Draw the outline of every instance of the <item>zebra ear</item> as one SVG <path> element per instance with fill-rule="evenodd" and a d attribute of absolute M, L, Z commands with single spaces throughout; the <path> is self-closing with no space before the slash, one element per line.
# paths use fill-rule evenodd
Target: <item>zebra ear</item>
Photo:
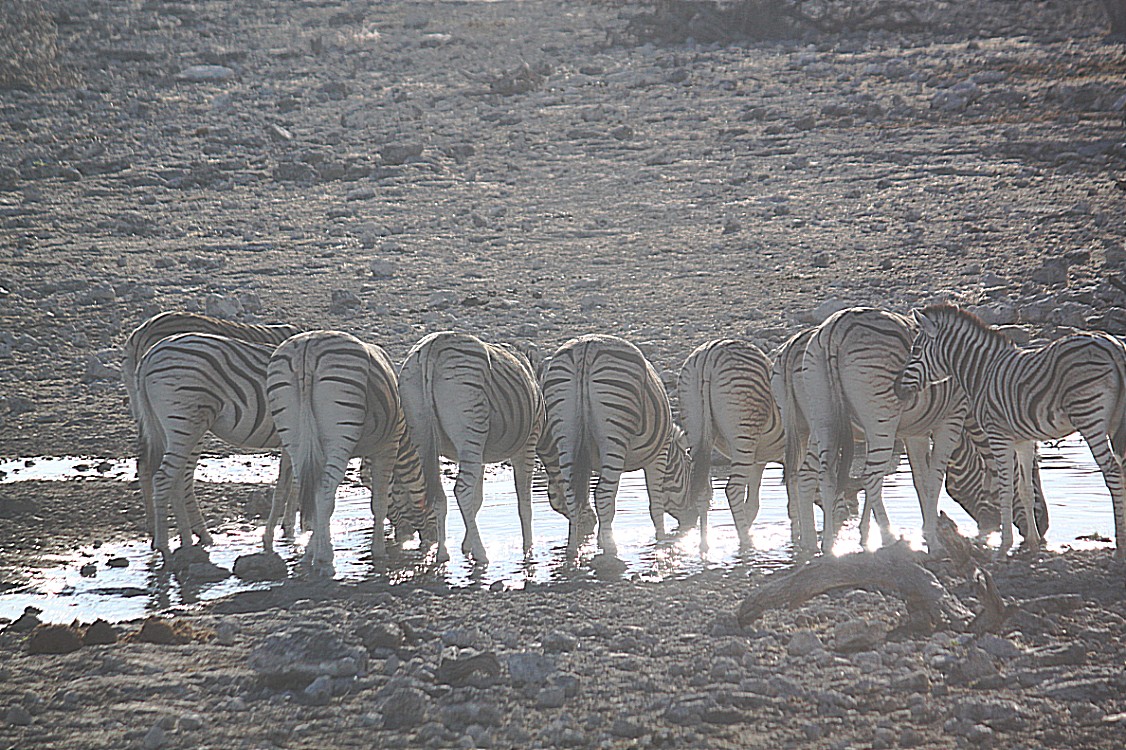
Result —
<path fill-rule="evenodd" d="M 927 317 L 923 311 L 917 309 L 912 311 L 912 316 L 920 332 L 929 337 L 934 337 L 937 333 L 937 327 L 934 322 Z"/>

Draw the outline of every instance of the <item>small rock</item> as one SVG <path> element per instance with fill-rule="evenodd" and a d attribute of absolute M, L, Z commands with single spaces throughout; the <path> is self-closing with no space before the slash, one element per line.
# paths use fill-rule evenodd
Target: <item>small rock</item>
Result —
<path fill-rule="evenodd" d="M 164 728 L 159 723 L 151 727 L 143 739 L 142 745 L 145 750 L 157 750 L 164 746 L 166 738 Z"/>
<path fill-rule="evenodd" d="M 97 565 L 92 563 L 87 563 L 79 569 L 80 576 L 88 578 L 97 576 Z"/>
<path fill-rule="evenodd" d="M 331 701 L 333 690 L 333 682 L 332 678 L 326 675 L 321 675 L 314 679 L 302 692 L 305 699 L 312 705 L 326 705 Z"/>
<path fill-rule="evenodd" d="M 230 80 L 236 77 L 236 72 L 229 67 L 218 65 L 193 65 L 180 71 L 175 77 L 181 80 L 192 82 L 218 82 Z"/>
<path fill-rule="evenodd" d="M 578 646 L 578 639 L 568 634 L 558 631 L 551 631 L 543 636 L 542 641 L 542 645 L 545 653 L 554 653 L 574 651 Z"/>
<path fill-rule="evenodd" d="M 378 278 L 389 278 L 395 275 L 395 265 L 389 261 L 382 259 L 377 259 L 370 262 L 369 269 L 373 277 Z"/>
<path fill-rule="evenodd" d="M 178 724 L 180 732 L 193 732 L 202 729 L 204 725 L 204 720 L 200 714 L 190 713 L 180 717 Z"/>
<path fill-rule="evenodd" d="M 28 652 L 32 654 L 62 654 L 74 652 L 82 647 L 82 632 L 71 626 L 43 624 L 36 627 L 32 632 L 27 643 Z"/>
<path fill-rule="evenodd" d="M 83 635 L 83 641 L 85 645 L 107 645 L 116 643 L 118 639 L 117 632 L 109 623 L 102 619 L 98 619 L 88 627 L 86 629 Z"/>
<path fill-rule="evenodd" d="M 179 575 L 194 582 L 215 582 L 223 580 L 231 576 L 231 571 L 214 564 L 209 561 L 204 563 L 194 563 L 188 566 L 188 568 Z"/>
<path fill-rule="evenodd" d="M 38 616 L 43 611 L 33 606 L 27 606 L 21 616 L 14 621 L 5 628 L 5 632 L 23 633 L 32 631 L 42 623 Z"/>
<path fill-rule="evenodd" d="M 337 314 L 357 310 L 362 307 L 362 300 L 354 293 L 348 290 L 336 289 L 331 291 L 331 299 L 329 312 Z"/>
<path fill-rule="evenodd" d="M 518 652 L 507 655 L 507 665 L 510 677 L 515 685 L 524 684 L 539 685 L 545 683 L 557 668 L 554 662 L 543 655 L 531 652 Z"/>
<path fill-rule="evenodd" d="M 788 653 L 793 656 L 805 656 L 824 649 L 822 641 L 816 634 L 811 631 L 798 631 L 791 638 L 786 648 Z"/>
<path fill-rule="evenodd" d="M 830 298 L 812 310 L 801 313 L 799 313 L 798 318 L 799 322 L 812 325 L 819 325 L 832 315 L 852 306 L 837 298 Z"/>
<path fill-rule="evenodd" d="M 288 571 L 285 561 L 275 552 L 267 553 L 263 552 L 239 556 L 234 563 L 233 570 L 234 575 L 241 579 L 248 581 L 268 581 L 283 580 L 288 576 Z"/>
<path fill-rule="evenodd" d="M 33 718 L 30 712 L 23 705 L 14 705 L 9 708 L 5 714 L 5 721 L 8 725 L 17 726 L 28 726 L 32 724 Z"/>
<path fill-rule="evenodd" d="M 185 572 L 194 565 L 210 563 L 208 551 L 204 547 L 196 545 L 183 545 L 173 551 L 168 561 L 167 565 L 169 569 L 175 572 Z"/>
<path fill-rule="evenodd" d="M 424 691 L 411 687 L 398 687 L 391 690 L 382 702 L 381 712 L 383 717 L 383 728 L 387 730 L 408 729 L 413 729 L 424 724 L 431 708 L 431 699 Z"/>
<path fill-rule="evenodd" d="M 882 622 L 859 619 L 852 619 L 839 624 L 833 629 L 831 645 L 834 650 L 842 652 L 848 652 L 869 650 L 884 642 L 886 635 L 886 627 Z"/>
<path fill-rule="evenodd" d="M 541 708 L 560 708 L 565 704 L 566 698 L 566 694 L 563 687 L 556 685 L 551 685 L 543 688 L 537 693 L 536 702 L 537 706 Z"/>
<path fill-rule="evenodd" d="M 1044 285 L 1054 287 L 1067 285 L 1069 263 L 1066 258 L 1051 258 L 1044 261 L 1041 267 L 1033 271 L 1030 276 L 1033 281 Z"/>
<path fill-rule="evenodd" d="M 396 650 L 402 647 L 404 640 L 404 631 L 398 624 L 387 622 L 379 622 L 363 625 L 357 630 L 357 634 L 369 652 L 378 649 L 387 649 Z"/>
<path fill-rule="evenodd" d="M 395 144 L 385 144 L 381 150 L 380 154 L 385 165 L 401 165 L 413 160 L 418 159 L 422 154 L 424 147 L 422 143 L 397 143 Z"/>

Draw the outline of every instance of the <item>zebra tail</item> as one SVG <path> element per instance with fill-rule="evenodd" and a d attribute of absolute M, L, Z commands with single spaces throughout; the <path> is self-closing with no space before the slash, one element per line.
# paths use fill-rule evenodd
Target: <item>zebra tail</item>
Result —
<path fill-rule="evenodd" d="M 825 356 L 822 363 L 828 376 L 831 392 L 830 404 L 831 408 L 831 423 L 829 456 L 839 457 L 836 475 L 836 496 L 832 498 L 822 498 L 822 503 L 836 503 L 837 499 L 849 485 L 851 480 L 851 466 L 854 453 L 852 423 L 848 413 L 844 389 L 840 379 L 839 369 L 834 361 L 836 356 Z"/>
<path fill-rule="evenodd" d="M 684 394 L 696 399 L 696 415 L 699 421 L 691 446 L 691 458 L 689 476 L 689 499 L 696 509 L 707 509 L 710 504 L 712 449 L 716 440 L 713 431 L 711 389 L 703 382 L 698 373 L 693 373 L 693 381 Z M 687 427 L 686 416 L 691 413 L 691 409 L 686 409 L 685 404 L 681 403 L 680 410 Z"/>
<path fill-rule="evenodd" d="M 1119 396 L 1115 411 L 1119 418 L 1111 433 L 1111 445 L 1116 456 L 1121 460 L 1126 457 L 1126 347 L 1116 347 L 1118 355 L 1116 359 L 1119 382 Z"/>
<path fill-rule="evenodd" d="M 422 396 L 417 400 L 423 405 L 424 411 L 421 422 L 423 426 L 416 438 L 426 489 L 426 504 L 428 510 L 437 508 L 439 504 L 445 500 L 444 491 L 441 481 L 439 448 L 440 443 L 438 409 L 434 401 L 434 394 L 432 382 L 433 366 L 430 359 L 433 346 L 426 346 L 420 357 L 422 384 Z"/>
<path fill-rule="evenodd" d="M 153 478 L 162 461 L 165 448 L 165 435 L 158 422 L 154 408 L 142 383 L 136 392 L 136 413 L 138 428 L 137 446 L 138 456 L 138 479 L 140 483 L 147 484 L 151 493 Z"/>
<path fill-rule="evenodd" d="M 291 401 L 297 408 L 298 435 L 302 438 L 297 447 L 301 450 L 291 453 L 292 462 L 298 482 L 298 497 L 302 529 L 314 528 L 316 515 L 316 491 L 325 468 L 324 443 L 325 437 L 321 432 L 313 406 L 316 395 L 314 391 L 315 382 L 312 364 L 306 358 L 308 342 L 303 341 L 293 359 L 292 379 L 289 384 L 296 396 Z"/>

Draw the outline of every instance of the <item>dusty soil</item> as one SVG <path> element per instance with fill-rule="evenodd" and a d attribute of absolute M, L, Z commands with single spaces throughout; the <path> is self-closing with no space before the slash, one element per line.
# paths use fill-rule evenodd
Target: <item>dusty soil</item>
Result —
<path fill-rule="evenodd" d="M 739 336 L 769 347 L 843 303 L 901 309 L 942 298 L 973 306 L 994 322 L 1027 324 L 1035 336 L 1073 325 L 1126 333 L 1124 48 L 1102 40 L 1105 25 L 1098 2 L 921 3 L 925 25 L 726 45 L 649 41 L 630 33 L 640 7 L 607 3 L 119 2 L 46 2 L 57 31 L 57 89 L 0 91 L 0 456 L 129 455 L 131 433 L 115 350 L 134 326 L 159 310 L 182 309 L 348 330 L 401 356 L 424 333 L 449 327 L 550 349 L 577 333 L 625 335 L 644 349 L 670 383 L 690 349 L 710 337 Z M 1123 570 L 1104 552 L 992 562 L 1002 594 L 1028 603 L 994 636 L 885 636 L 903 614 L 900 601 L 877 593 L 839 592 L 739 629 L 732 614 L 754 580 L 741 570 L 658 584 L 616 581 L 499 592 L 293 583 L 269 594 L 245 595 L 181 618 L 199 637 L 189 645 L 119 644 L 52 656 L 27 654 L 24 634 L 0 633 L 0 743 L 13 747 L 366 746 L 493 747 L 1120 747 L 1125 708 Z M 9 584 L 46 550 L 141 533 L 137 489 L 94 479 L 61 485 L 0 484 L 0 568 Z M 300 656 L 302 627 L 320 632 L 318 668 L 277 676 L 260 656 L 272 648 Z M 244 512 L 236 493 L 212 492 L 202 503 L 215 522 Z M 858 650 L 843 635 L 857 619 L 878 636 Z M 973 595 L 938 563 L 931 565 L 972 608 Z"/>

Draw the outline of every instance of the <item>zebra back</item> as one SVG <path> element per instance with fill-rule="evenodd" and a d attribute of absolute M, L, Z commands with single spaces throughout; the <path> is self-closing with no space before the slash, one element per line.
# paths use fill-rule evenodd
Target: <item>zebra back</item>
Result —
<path fill-rule="evenodd" d="M 205 333 L 184 333 L 160 340 L 145 353 L 136 370 L 142 431 L 154 444 L 167 441 L 170 433 L 187 435 L 201 424 L 222 439 L 236 446 L 261 449 L 278 447 L 278 438 L 269 411 L 265 389 L 266 371 L 274 347 Z"/>
<path fill-rule="evenodd" d="M 259 344 L 279 344 L 287 338 L 301 331 L 299 327 L 287 324 L 251 324 L 225 320 L 191 312 L 170 311 L 157 314 L 133 329 L 123 347 L 123 368 L 127 389 L 133 385 L 136 366 L 142 356 L 157 342 L 164 338 L 183 333 L 206 333 Z"/>

